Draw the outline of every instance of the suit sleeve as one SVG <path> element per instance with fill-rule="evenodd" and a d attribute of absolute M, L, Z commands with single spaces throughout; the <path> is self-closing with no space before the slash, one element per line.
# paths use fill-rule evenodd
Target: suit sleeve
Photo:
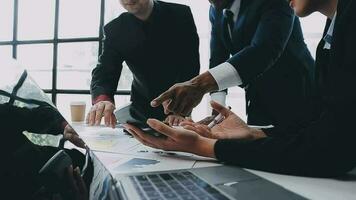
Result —
<path fill-rule="evenodd" d="M 7 104 L 1 104 L 0 107 L 1 118 L 3 123 L 2 129 L 9 134 L 22 133 L 23 131 L 27 131 L 40 134 L 62 134 L 64 130 L 65 125 L 67 124 L 65 120 L 57 110 L 51 106 L 42 106 L 35 108 L 30 109 L 28 108 L 22 108 L 14 106 Z"/>
<path fill-rule="evenodd" d="M 92 98 L 93 102 L 97 102 L 97 98 L 100 97 L 106 96 L 110 98 L 113 103 L 114 101 L 114 93 L 117 89 L 119 79 L 121 74 L 122 68 L 122 64 L 124 60 L 122 56 L 115 48 L 113 44 L 115 41 L 114 37 L 110 35 L 109 27 L 104 29 L 105 34 L 105 38 L 103 42 L 103 51 L 99 58 L 99 62 L 92 72 L 91 89 Z"/>
<path fill-rule="evenodd" d="M 219 33 L 219 27 L 218 29 L 219 23 L 216 22 L 216 14 L 217 16 L 216 10 L 212 7 L 210 7 L 209 16 L 209 17 L 211 24 L 211 31 L 210 50 L 210 57 L 209 68 L 211 69 L 224 62 L 228 59 L 230 54 L 228 50 L 223 43 L 222 39 Z"/>
<path fill-rule="evenodd" d="M 219 140 L 215 145 L 215 153 L 217 158 L 221 161 L 249 168 L 277 173 L 307 176 L 319 176 L 324 177 L 341 175 L 356 166 L 356 160 L 352 152 L 356 152 L 356 134 L 354 134 L 354 129 L 349 126 L 353 121 L 352 117 L 356 111 L 354 103 L 344 103 L 341 105 L 335 106 L 323 111 L 318 120 L 311 123 L 305 128 L 280 130 L 269 130 L 267 135 L 282 135 L 252 141 L 230 140 Z M 275 132 L 283 132 L 283 134 L 279 134 Z"/>
<path fill-rule="evenodd" d="M 177 82 L 183 82 L 191 79 L 198 75 L 200 70 L 200 66 L 199 45 L 199 39 L 198 35 L 193 16 L 189 7 L 188 6 L 185 10 L 185 14 L 183 18 L 184 21 L 183 26 L 184 31 L 182 35 L 182 42 L 184 42 L 183 46 L 182 47 L 182 55 L 183 53 L 182 60 L 182 65 L 183 69 L 181 74 L 178 79 Z"/>
<path fill-rule="evenodd" d="M 211 6 L 209 12 L 209 18 L 211 25 L 211 33 L 210 48 L 210 52 L 209 69 L 213 68 L 225 62 L 229 59 L 230 55 L 229 51 L 223 43 L 221 35 L 221 33 L 219 33 L 219 27 L 216 27 L 220 25 L 221 24 L 216 22 L 216 16 L 217 14 L 215 9 Z M 227 93 L 227 89 L 225 89 L 224 92 Z M 223 102 L 218 102 L 221 103 L 225 103 Z"/>
<path fill-rule="evenodd" d="M 292 32 L 295 16 L 293 10 L 291 9 L 286 1 L 271 1 L 271 3 L 262 10 L 263 13 L 257 26 L 256 32 L 255 32 L 250 44 L 234 55 L 227 61 L 234 66 L 238 72 L 242 80 L 244 86 L 248 85 L 264 72 L 274 65 L 274 64 L 284 51 Z"/>

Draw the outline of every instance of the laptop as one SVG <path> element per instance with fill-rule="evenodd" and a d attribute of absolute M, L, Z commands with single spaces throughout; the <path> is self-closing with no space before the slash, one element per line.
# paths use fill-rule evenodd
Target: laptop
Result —
<path fill-rule="evenodd" d="M 282 187 L 265 179 L 238 167 L 226 166 L 211 167 L 192 169 L 168 171 L 118 175 L 115 177 L 118 192 L 121 199 L 148 200 L 217 200 L 240 199 L 249 199 L 254 200 L 267 199 L 280 200 L 292 199 L 297 200 L 305 198 Z"/>

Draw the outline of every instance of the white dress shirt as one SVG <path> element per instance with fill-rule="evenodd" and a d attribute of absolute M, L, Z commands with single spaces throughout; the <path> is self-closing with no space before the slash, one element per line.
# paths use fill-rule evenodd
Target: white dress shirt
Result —
<path fill-rule="evenodd" d="M 213 68 L 208 70 L 209 72 L 213 77 L 217 83 L 219 90 L 223 90 L 230 87 L 235 86 L 241 85 L 242 81 L 237 71 L 234 66 L 227 62 L 225 62 Z M 226 93 L 223 91 L 218 91 L 220 92 L 215 92 L 211 94 L 211 99 L 223 105 L 225 105 L 226 97 Z M 241 0 L 235 0 L 230 8 L 230 9 L 234 15 L 233 17 L 234 23 L 236 23 L 238 16 L 240 10 Z"/>

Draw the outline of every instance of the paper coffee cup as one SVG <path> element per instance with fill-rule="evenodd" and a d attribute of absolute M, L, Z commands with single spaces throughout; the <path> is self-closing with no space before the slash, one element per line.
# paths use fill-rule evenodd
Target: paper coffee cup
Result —
<path fill-rule="evenodd" d="M 86 103 L 82 101 L 75 101 L 77 102 L 72 102 L 70 103 L 71 117 L 72 122 L 83 122 L 85 118 L 85 115 Z"/>

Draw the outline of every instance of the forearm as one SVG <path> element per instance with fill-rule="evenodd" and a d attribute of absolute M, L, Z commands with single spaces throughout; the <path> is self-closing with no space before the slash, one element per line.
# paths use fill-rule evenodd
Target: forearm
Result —
<path fill-rule="evenodd" d="M 255 140 L 236 140 L 238 139 L 219 140 L 215 143 L 214 150 L 216 157 L 219 161 L 247 168 L 266 171 L 270 172 L 304 176 L 336 176 L 344 173 L 352 169 L 356 164 L 354 160 L 349 156 L 348 152 L 355 152 L 355 145 L 350 141 L 354 141 L 353 136 L 346 129 L 338 131 L 332 127 L 325 128 L 325 125 L 321 126 L 316 123 L 303 130 L 298 130 L 292 133 L 285 132 L 283 137 L 266 137 Z M 341 132 L 344 136 L 332 137 Z"/>
<path fill-rule="evenodd" d="M 113 96 L 118 84 L 119 79 L 121 72 L 121 67 L 116 67 L 120 69 L 119 70 L 115 69 L 111 69 L 115 67 L 116 66 L 107 66 L 99 65 L 95 68 L 94 68 L 92 73 L 91 88 L 90 86 L 92 97 L 93 103 L 97 101 L 98 97 L 100 99 L 102 95 L 107 96 L 112 102 L 113 100 Z"/>
<path fill-rule="evenodd" d="M 65 126 L 68 124 L 66 121 L 56 108 L 54 108 L 50 106 L 40 106 L 40 107 L 33 109 L 31 109 L 31 113 L 29 116 L 29 123 L 26 128 L 26 130 L 32 132 L 42 134 L 55 134 L 53 135 L 63 134 Z"/>
<path fill-rule="evenodd" d="M 117 88 L 118 82 L 123 68 L 122 64 L 124 60 L 123 56 L 119 52 L 114 45 L 115 41 L 111 35 L 109 30 L 105 29 L 105 39 L 103 42 L 103 53 L 100 55 L 98 64 L 96 66 L 92 71 L 91 89 L 92 99 L 95 100 L 98 96 L 102 95 L 106 95 L 112 98 Z"/>
<path fill-rule="evenodd" d="M 204 137 L 200 137 L 197 142 L 197 144 L 191 153 L 193 153 L 200 156 L 208 157 L 212 158 L 216 158 L 214 150 L 215 143 L 218 141 L 216 139 L 212 139 Z"/>

